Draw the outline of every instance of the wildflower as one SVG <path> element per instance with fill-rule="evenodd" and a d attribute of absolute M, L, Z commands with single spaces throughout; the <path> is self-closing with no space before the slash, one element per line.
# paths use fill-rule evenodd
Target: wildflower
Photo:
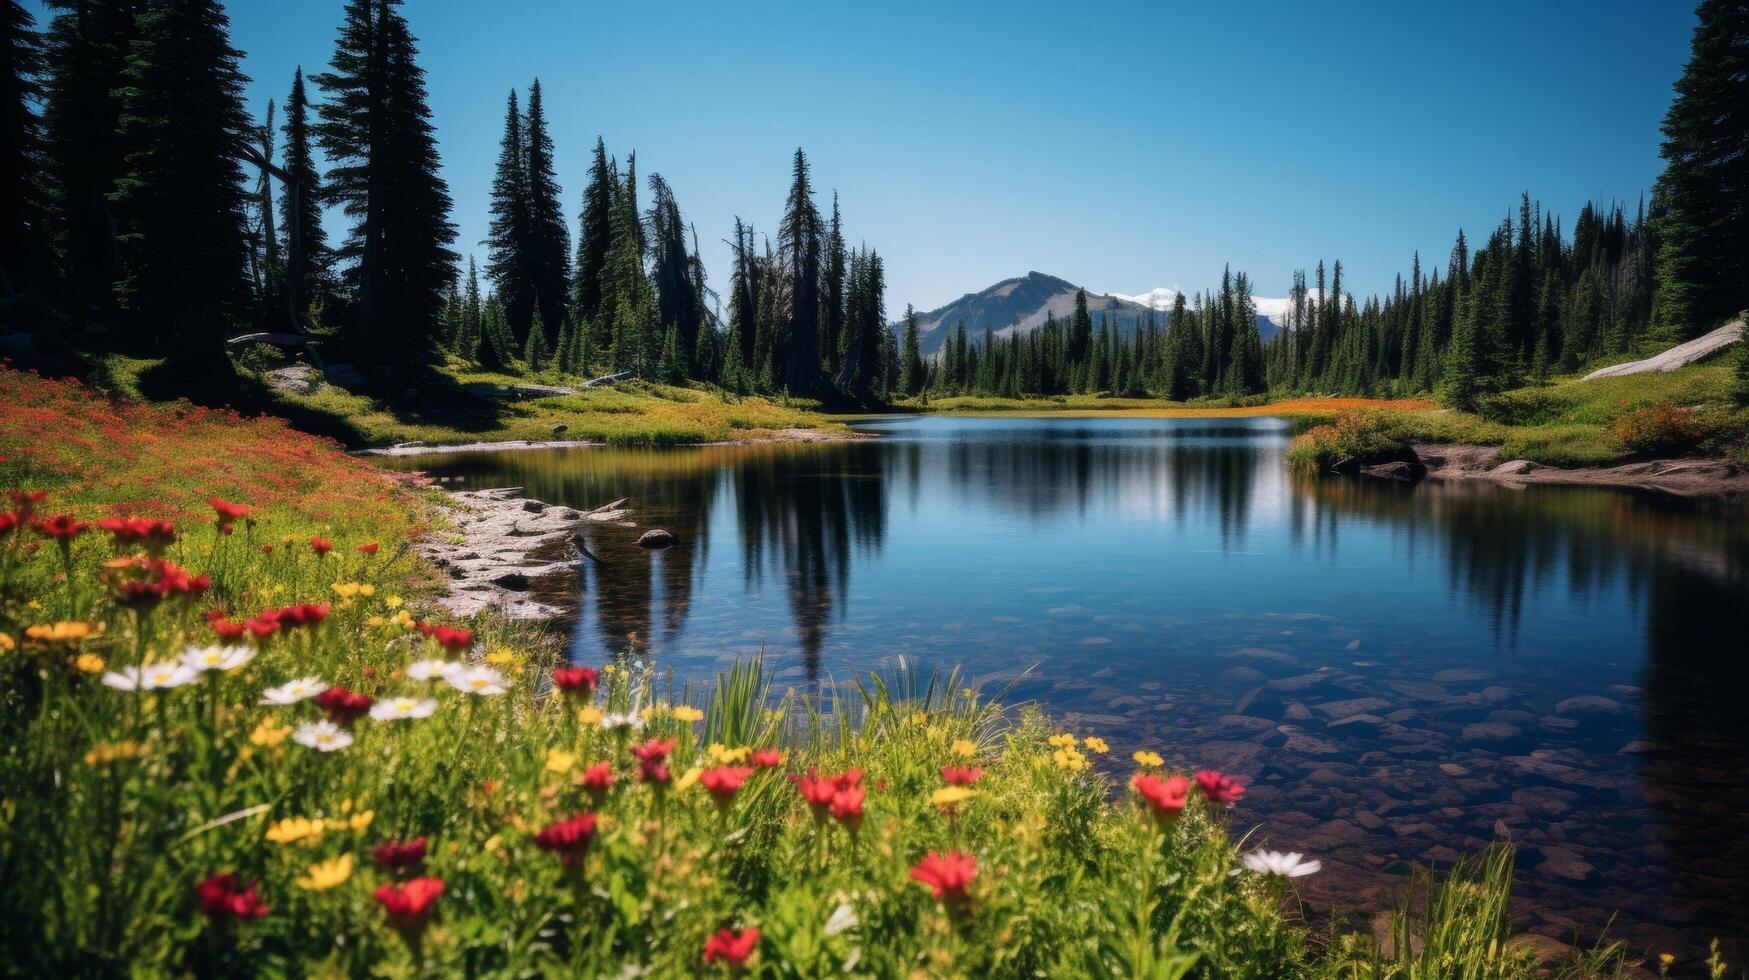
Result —
<path fill-rule="evenodd" d="M 330 722 L 336 725 L 349 726 L 369 711 L 374 701 L 369 695 L 350 691 L 343 686 L 335 685 L 314 696 L 314 703 L 329 715 Z"/>
<path fill-rule="evenodd" d="M 253 510 L 249 505 L 229 503 L 217 497 L 209 497 L 206 502 L 215 510 L 217 518 L 217 527 L 220 533 L 227 535 L 232 534 L 232 524 L 237 520 L 247 516 Z"/>
<path fill-rule="evenodd" d="M 1075 736 L 1065 733 L 1059 733 L 1049 737 L 1048 742 L 1052 747 L 1060 749 L 1074 749 L 1077 743 Z"/>
<path fill-rule="evenodd" d="M 188 684 L 197 679 L 199 673 L 181 662 L 172 662 L 138 667 L 126 667 L 104 674 L 101 681 L 106 685 L 121 690 L 141 690 L 170 689 Z"/>
<path fill-rule="evenodd" d="M 583 725 L 603 725 L 605 717 L 600 709 L 591 705 L 579 710 L 577 716 L 578 722 Z"/>
<path fill-rule="evenodd" d="M 830 806 L 832 816 L 854 834 L 859 828 L 863 817 L 864 789 L 857 785 L 851 785 L 838 790 L 832 798 Z"/>
<path fill-rule="evenodd" d="M 232 621 L 224 617 L 210 617 L 207 622 L 219 639 L 228 641 L 242 638 L 246 630 L 246 625 L 242 622 Z"/>
<path fill-rule="evenodd" d="M 291 680 L 281 686 L 264 689 L 261 704 L 282 706 L 297 703 L 321 694 L 325 689 L 325 682 L 313 676 Z"/>
<path fill-rule="evenodd" d="M 950 746 L 951 754 L 964 758 L 975 758 L 977 754 L 977 747 L 972 741 L 965 739 L 955 739 Z"/>
<path fill-rule="evenodd" d="M 90 524 L 78 521 L 71 515 L 59 515 L 52 517 L 35 519 L 31 526 L 40 535 L 55 540 L 64 547 L 68 546 L 73 539 L 90 528 Z"/>
<path fill-rule="evenodd" d="M 262 720 L 250 734 L 250 743 L 256 746 L 269 748 L 279 746 L 292 731 L 291 726 L 275 726 L 270 720 Z"/>
<path fill-rule="evenodd" d="M 368 557 L 373 556 L 379 551 L 380 544 L 376 542 L 371 542 L 357 547 L 357 552 Z"/>
<path fill-rule="evenodd" d="M 704 712 L 698 708 L 686 705 L 673 707 L 671 714 L 676 720 L 686 723 L 694 723 L 704 719 Z"/>
<path fill-rule="evenodd" d="M 568 818 L 550 823 L 535 835 L 534 840 L 537 847 L 555 853 L 566 867 L 572 866 L 578 858 L 585 855 L 594 835 L 596 824 L 596 815 L 590 812 L 583 812 Z"/>
<path fill-rule="evenodd" d="M 174 526 L 170 521 L 131 517 L 127 518 L 105 518 L 96 522 L 99 528 L 111 534 L 114 543 L 118 549 L 131 544 L 143 544 L 150 555 L 159 555 L 175 540 Z"/>
<path fill-rule="evenodd" d="M 92 747 L 83 758 L 85 764 L 93 767 L 107 765 L 120 761 L 135 759 L 144 754 L 143 748 L 134 741 L 127 740 L 113 743 L 99 742 Z"/>
<path fill-rule="evenodd" d="M 829 936 L 840 934 L 858 925 L 859 921 L 854 911 L 847 902 L 841 902 L 834 910 L 823 928 L 823 932 Z"/>
<path fill-rule="evenodd" d="M 0 652 L 9 652 L 17 648 L 17 643 L 8 634 L 0 633 Z"/>
<path fill-rule="evenodd" d="M 504 676 L 496 670 L 486 666 L 458 667 L 446 673 L 445 680 L 455 689 L 464 693 L 486 696 L 494 696 L 506 693 Z"/>
<path fill-rule="evenodd" d="M 323 621 L 331 610 L 330 603 L 303 603 L 286 606 L 260 614 L 265 617 L 270 615 L 283 628 L 318 624 Z"/>
<path fill-rule="evenodd" d="M 586 667 L 562 667 L 553 669 L 551 676 L 554 687 L 568 696 L 574 696 L 587 699 L 592 696 L 597 685 L 598 675 L 594 669 Z"/>
<path fill-rule="evenodd" d="M 1302 861 L 1302 854 L 1295 852 L 1285 853 L 1263 850 L 1255 850 L 1243 856 L 1242 863 L 1244 868 L 1253 872 L 1277 875 L 1289 878 L 1300 877 L 1318 872 L 1321 868 L 1321 861 Z"/>
<path fill-rule="evenodd" d="M 932 804 L 951 814 L 955 812 L 955 808 L 975 795 L 976 791 L 963 784 L 954 784 L 935 790 L 931 797 Z"/>
<path fill-rule="evenodd" d="M 579 760 L 578 754 L 557 748 L 552 748 L 547 751 L 545 765 L 546 770 L 557 774 L 562 774 L 571 770 Z"/>
<path fill-rule="evenodd" d="M 309 543 L 311 549 L 315 552 L 318 557 L 324 556 L 332 550 L 332 544 L 327 540 L 319 536 L 311 536 Z"/>
<path fill-rule="evenodd" d="M 673 738 L 656 738 L 632 747 L 631 751 L 639 762 L 639 781 L 650 782 L 659 785 L 666 785 L 672 777 L 665 762 L 677 743 Z"/>
<path fill-rule="evenodd" d="M 748 761 L 756 767 L 769 769 L 779 767 L 783 761 L 782 753 L 778 749 L 766 748 L 751 751 L 748 756 Z"/>
<path fill-rule="evenodd" d="M 331 721 L 304 722 L 294 731 L 293 739 L 302 745 L 325 752 L 338 751 L 351 745 L 354 737 L 350 732 Z"/>
<path fill-rule="evenodd" d="M 929 887 L 935 900 L 951 903 L 963 902 L 968 898 L 967 889 L 978 873 L 975 859 L 972 855 L 961 852 L 950 852 L 945 855 L 932 850 L 910 871 L 911 878 Z"/>
<path fill-rule="evenodd" d="M 376 846 L 373 850 L 374 860 L 378 867 L 386 870 L 412 868 L 423 862 L 427 852 L 427 839 L 422 836 L 411 840 L 392 839 Z"/>
<path fill-rule="evenodd" d="M 427 877 L 412 880 L 401 885 L 385 884 L 376 889 L 374 896 L 383 906 L 393 925 L 402 930 L 422 928 L 429 913 L 444 890 L 443 880 L 437 878 Z"/>
<path fill-rule="evenodd" d="M 466 652 L 472 645 L 472 633 L 467 630 L 415 621 L 414 626 L 426 637 L 445 649 L 455 653 Z"/>
<path fill-rule="evenodd" d="M 327 828 L 322 820 L 298 817 L 292 817 L 280 820 L 270 825 L 265 832 L 265 839 L 269 842 L 282 845 L 300 843 L 314 843 L 320 840 Z"/>
<path fill-rule="evenodd" d="M 1082 741 L 1082 745 L 1088 750 L 1098 754 L 1105 754 L 1109 752 L 1109 745 L 1101 738 L 1093 736 L 1087 736 Z"/>
<path fill-rule="evenodd" d="M 703 951 L 703 959 L 706 964 L 724 963 L 733 968 L 739 968 L 750 958 L 759 943 L 761 932 L 757 927 L 749 927 L 738 933 L 725 927 L 707 939 Z"/>
<path fill-rule="evenodd" d="M 102 626 L 80 621 L 61 621 L 50 625 L 35 625 L 27 628 L 24 635 L 27 641 L 45 644 L 74 644 L 97 635 L 101 630 Z"/>
<path fill-rule="evenodd" d="M 407 697 L 397 697 L 374 703 L 369 710 L 370 717 L 377 721 L 386 721 L 408 719 L 417 719 L 429 717 L 437 708 L 437 701 L 429 698 L 423 699 Z"/>
<path fill-rule="evenodd" d="M 586 768 L 581 777 L 582 784 L 593 793 L 599 794 L 604 792 L 611 786 L 613 779 L 611 762 L 603 761 L 594 764 Z"/>
<path fill-rule="evenodd" d="M 351 831 L 361 833 L 368 829 L 374 820 L 374 810 L 363 810 L 344 817 L 332 819 L 326 822 L 328 829 L 338 832 Z M 344 806 L 349 808 L 352 804 L 349 799 Z"/>
<path fill-rule="evenodd" d="M 699 777 L 699 781 L 713 797 L 720 806 L 726 807 L 753 771 L 752 767 L 728 765 L 703 770 Z"/>
<path fill-rule="evenodd" d="M 198 647 L 190 646 L 183 653 L 181 662 L 190 669 L 197 672 L 208 671 L 231 671 L 244 665 L 254 658 L 256 652 L 252 647 L 238 646 L 218 646 Z"/>
<path fill-rule="evenodd" d="M 374 584 L 359 582 L 338 582 L 331 586 L 332 590 L 343 599 L 349 599 L 374 595 Z"/>
<path fill-rule="evenodd" d="M 343 854 L 334 858 L 310 865 L 307 876 L 298 878 L 295 883 L 302 888 L 313 891 L 325 891 L 336 887 L 348 881 L 353 873 L 354 860 L 352 854 Z"/>
<path fill-rule="evenodd" d="M 462 665 L 449 661 L 430 659 L 422 659 L 409 664 L 406 669 L 406 675 L 409 679 L 421 681 L 444 677 L 449 671 L 458 668 Z"/>
<path fill-rule="evenodd" d="M 861 776 L 860 770 L 851 770 L 837 777 L 821 777 L 815 769 L 810 768 L 805 775 L 790 777 L 817 820 L 825 820 L 834 796 L 842 789 L 859 784 Z"/>
<path fill-rule="evenodd" d="M 95 653 L 85 652 L 76 656 L 73 661 L 73 666 L 78 672 L 88 675 L 95 675 L 103 673 L 106 669 L 107 663 L 103 657 Z"/>
<path fill-rule="evenodd" d="M 268 913 L 269 907 L 258 899 L 258 882 L 252 881 L 242 888 L 236 875 L 228 873 L 213 874 L 195 887 L 201 912 L 213 921 L 260 918 Z"/>
<path fill-rule="evenodd" d="M 719 743 L 711 743 L 706 750 L 708 756 L 715 763 L 725 765 L 739 764 L 746 761 L 750 750 L 744 746 L 731 748 Z"/>
<path fill-rule="evenodd" d="M 1086 770 L 1089 766 L 1087 758 L 1077 749 L 1072 746 L 1065 748 L 1060 748 L 1053 753 L 1053 762 L 1057 768 L 1071 772 L 1078 772 Z"/>
<path fill-rule="evenodd" d="M 1140 799 L 1150 807 L 1157 822 L 1167 822 L 1177 817 L 1185 807 L 1190 784 L 1188 780 L 1181 776 L 1162 777 L 1150 774 L 1138 774 L 1130 783 Z"/>
<path fill-rule="evenodd" d="M 1203 795 L 1211 802 L 1217 805 L 1230 805 L 1237 802 L 1243 796 L 1245 788 L 1232 779 L 1216 771 L 1203 770 L 1196 774 L 1196 782 Z"/>
<path fill-rule="evenodd" d="M 597 721 L 602 727 L 609 729 L 622 728 L 628 731 L 636 731 L 645 727 L 645 723 L 639 714 L 631 712 L 616 712 L 604 714 L 599 714 Z M 579 712 L 579 719 L 584 721 L 592 709 L 586 708 Z"/>
<path fill-rule="evenodd" d="M 1132 754 L 1132 759 L 1140 766 L 1147 768 L 1158 768 L 1164 764 L 1163 758 L 1156 752 L 1145 750 L 1138 750 Z"/>
<path fill-rule="evenodd" d="M 950 766 L 944 766 L 941 770 L 942 779 L 948 786 L 969 786 L 976 783 L 983 773 L 980 767 L 961 768 Z"/>

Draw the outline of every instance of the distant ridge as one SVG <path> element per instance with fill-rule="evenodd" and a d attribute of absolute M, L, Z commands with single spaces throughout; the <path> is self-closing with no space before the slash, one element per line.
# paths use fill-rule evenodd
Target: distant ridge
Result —
<path fill-rule="evenodd" d="M 937 354 L 956 325 L 964 322 L 969 339 L 980 340 L 987 329 L 999 337 L 1030 332 L 1045 323 L 1048 313 L 1063 321 L 1073 315 L 1077 285 L 1061 278 L 1035 271 L 1024 276 L 1003 280 L 975 293 L 969 293 L 939 308 L 918 315 L 920 351 L 926 356 Z M 1139 324 L 1159 310 L 1169 309 L 1175 293 L 1167 289 L 1156 289 L 1136 297 L 1087 291 L 1088 306 L 1096 331 L 1108 320 L 1121 335 L 1132 335 Z M 1261 339 L 1265 341 L 1281 330 L 1279 326 L 1261 313 L 1256 318 Z M 902 330 L 902 320 L 894 326 Z"/>

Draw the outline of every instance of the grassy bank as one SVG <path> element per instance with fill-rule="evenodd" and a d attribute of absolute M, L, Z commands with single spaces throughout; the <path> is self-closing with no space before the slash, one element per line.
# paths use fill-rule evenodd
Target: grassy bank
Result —
<path fill-rule="evenodd" d="M 706 691 L 674 686 L 635 661 L 561 671 L 545 638 L 490 622 L 430 623 L 419 616 L 427 578 L 399 546 L 431 518 L 432 500 L 409 493 L 325 442 L 274 423 L 173 406 L 114 406 L 79 387 L 0 370 L 0 390 L 22 423 L 0 431 L 0 488 L 13 488 L 0 541 L 0 901 L 8 970 L 27 975 L 714 975 L 1080 975 L 1254 977 L 1532 977 L 1535 956 L 1505 939 L 1510 853 L 1496 850 L 1398 921 L 1394 939 L 1309 934 L 1282 916 L 1292 860 L 1259 858 L 1230 836 L 1223 803 L 1243 790 L 1218 776 L 1163 772 L 1154 758 L 1111 759 L 1096 732 L 1062 731 L 1040 712 L 1010 708 L 946 679 L 886 674 L 810 698 L 771 690 L 757 664 L 737 664 Z M 1573 976 L 1613 973 L 1618 961 L 1566 964 Z"/>

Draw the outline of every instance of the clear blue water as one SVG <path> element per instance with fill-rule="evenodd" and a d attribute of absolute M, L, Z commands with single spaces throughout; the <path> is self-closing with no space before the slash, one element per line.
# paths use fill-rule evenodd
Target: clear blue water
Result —
<path fill-rule="evenodd" d="M 1384 906 L 1413 862 L 1438 865 L 1501 836 L 1520 844 L 1519 911 L 1526 925 L 1568 939 L 1618 917 L 1610 934 L 1652 949 L 1696 950 L 1714 935 L 1742 942 L 1749 868 L 1749 640 L 1749 512 L 1741 505 L 1615 490 L 1294 478 L 1283 463 L 1289 426 L 1278 419 L 1003 419 L 930 417 L 869 422 L 869 442 L 647 450 L 585 449 L 417 457 L 403 462 L 459 487 L 518 485 L 545 501 L 585 507 L 628 496 L 636 528 L 592 527 L 571 653 L 580 663 L 636 653 L 700 681 L 736 657 L 764 651 L 782 686 L 891 667 L 900 656 L 944 668 L 960 665 L 988 690 L 1042 703 L 1067 725 L 1108 738 L 1115 772 L 1134 748 L 1155 748 L 1179 765 L 1231 769 L 1253 786 L 1234 818 L 1275 846 L 1318 853 L 1328 872 L 1308 881 L 1308 898 L 1334 908 Z M 677 547 L 648 553 L 634 542 L 650 526 L 674 531 Z"/>

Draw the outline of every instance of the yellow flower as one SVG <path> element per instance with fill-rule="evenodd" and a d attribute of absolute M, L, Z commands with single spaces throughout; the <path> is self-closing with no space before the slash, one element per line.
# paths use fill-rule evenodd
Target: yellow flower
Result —
<path fill-rule="evenodd" d="M 950 750 L 953 755 L 965 758 L 974 758 L 977 753 L 977 747 L 972 741 L 965 739 L 956 739 L 951 743 Z"/>
<path fill-rule="evenodd" d="M 94 636 L 102 631 L 101 627 L 86 622 L 76 621 L 62 621 L 49 625 L 35 625 L 27 628 L 25 632 L 26 639 L 44 643 L 76 643 Z"/>
<path fill-rule="evenodd" d="M 296 878 L 296 884 L 307 890 L 320 891 L 331 889 L 344 883 L 351 878 L 353 870 L 353 858 L 351 854 L 344 854 L 338 857 L 310 865 L 307 877 Z"/>
<path fill-rule="evenodd" d="M 909 716 L 909 720 L 912 724 L 921 725 L 927 724 L 928 719 L 927 714 L 923 712 L 914 712 Z"/>
<path fill-rule="evenodd" d="M 367 583 L 358 583 L 358 594 L 363 597 L 372 597 L 375 593 L 374 585 Z"/>
<path fill-rule="evenodd" d="M 750 750 L 744 746 L 729 749 L 720 743 L 712 743 L 707 750 L 707 754 L 714 763 L 728 765 L 744 762 L 750 754 Z"/>
<path fill-rule="evenodd" d="M 676 780 L 673 785 L 673 791 L 677 793 L 687 790 L 697 782 L 702 772 L 702 768 L 695 765 Z"/>
<path fill-rule="evenodd" d="M 1048 741 L 1051 746 L 1061 749 L 1073 749 L 1077 743 L 1075 736 L 1065 733 L 1059 733 L 1049 737 Z"/>
<path fill-rule="evenodd" d="M 556 748 L 552 748 L 547 751 L 545 765 L 546 770 L 557 774 L 563 774 L 571 770 L 578 762 L 579 756 L 575 753 Z"/>
<path fill-rule="evenodd" d="M 90 766 L 99 766 L 106 765 L 119 761 L 134 759 L 144 754 L 143 749 L 136 743 L 130 740 L 114 743 L 98 742 L 84 757 L 84 763 Z"/>
<path fill-rule="evenodd" d="M 398 595 L 390 595 L 383 600 L 386 608 L 393 610 L 398 609 L 403 603 L 402 597 Z"/>
<path fill-rule="evenodd" d="M 579 723 L 585 725 L 600 725 L 603 718 L 603 712 L 598 708 L 592 705 L 586 706 L 579 710 L 577 715 Z"/>
<path fill-rule="evenodd" d="M 1104 754 L 1109 752 L 1109 747 L 1105 741 L 1101 738 L 1093 736 L 1083 738 L 1082 743 L 1085 748 L 1093 752 L 1100 754 Z"/>
<path fill-rule="evenodd" d="M 374 819 L 374 810 L 363 810 L 343 818 L 338 818 L 327 821 L 327 828 L 339 832 L 350 829 L 355 832 L 363 832 L 370 826 Z"/>
<path fill-rule="evenodd" d="M 1089 764 L 1087 758 L 1076 749 L 1072 747 L 1058 749 L 1053 755 L 1054 764 L 1057 768 L 1072 772 L 1079 772 L 1087 769 Z"/>
<path fill-rule="evenodd" d="M 969 787 L 957 785 L 943 787 L 934 791 L 931 797 L 931 801 L 936 807 L 951 808 L 975 796 L 976 792 Z"/>
<path fill-rule="evenodd" d="M 348 599 L 356 597 L 359 593 L 360 583 L 354 582 L 333 583 L 332 589 L 336 594 L 342 598 Z"/>
<path fill-rule="evenodd" d="M 323 821 L 297 817 L 280 820 L 269 826 L 264 837 L 270 842 L 283 845 L 298 843 L 312 843 L 321 839 L 324 831 Z"/>
<path fill-rule="evenodd" d="M 485 663 L 494 667 L 502 667 L 512 664 L 516 658 L 514 653 L 506 649 L 499 649 L 488 653 L 484 659 Z"/>
<path fill-rule="evenodd" d="M 6 634 L 0 632 L 0 652 L 9 652 L 17 648 L 16 641 Z"/>
<path fill-rule="evenodd" d="M 702 721 L 705 716 L 703 711 L 695 707 L 684 705 L 673 707 L 670 714 L 677 720 L 688 723 Z"/>
<path fill-rule="evenodd" d="M 90 675 L 101 674 L 106 668 L 106 662 L 102 656 L 88 652 L 79 654 L 73 661 L 74 666 L 79 672 Z"/>
<path fill-rule="evenodd" d="M 1147 750 L 1138 750 L 1132 754 L 1132 758 L 1139 766 L 1150 768 L 1156 768 L 1163 765 L 1163 759 L 1158 753 Z"/>
<path fill-rule="evenodd" d="M 382 616 L 372 616 L 364 619 L 364 625 L 373 629 L 383 627 L 388 622 Z"/>
<path fill-rule="evenodd" d="M 252 745 L 263 747 L 274 747 L 279 745 L 290 735 L 293 730 L 291 726 L 276 726 L 269 720 L 262 720 L 251 733 L 249 739 Z"/>

